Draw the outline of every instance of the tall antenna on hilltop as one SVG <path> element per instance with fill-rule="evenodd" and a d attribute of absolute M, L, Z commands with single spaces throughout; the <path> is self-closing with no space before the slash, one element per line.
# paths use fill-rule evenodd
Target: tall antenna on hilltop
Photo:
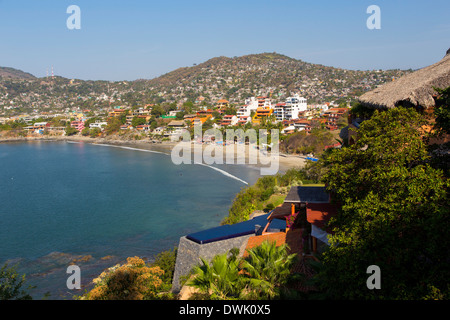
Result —
<path fill-rule="evenodd" d="M 46 70 L 46 79 L 48 79 L 49 72 L 48 71 L 48 67 Z"/>
<path fill-rule="evenodd" d="M 54 75 L 53 66 L 51 67 L 51 71 L 52 81 L 54 79 Z"/>

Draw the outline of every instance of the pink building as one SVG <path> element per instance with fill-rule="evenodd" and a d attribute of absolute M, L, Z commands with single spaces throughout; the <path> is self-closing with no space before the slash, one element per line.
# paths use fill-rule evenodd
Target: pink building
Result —
<path fill-rule="evenodd" d="M 71 127 L 75 128 L 76 129 L 81 132 L 84 128 L 85 128 L 84 123 L 83 121 L 72 121 L 71 123 Z"/>

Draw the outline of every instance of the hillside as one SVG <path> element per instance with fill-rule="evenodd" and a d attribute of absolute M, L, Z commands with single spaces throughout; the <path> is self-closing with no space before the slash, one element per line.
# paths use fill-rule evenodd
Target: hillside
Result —
<path fill-rule="evenodd" d="M 353 71 L 304 62 L 276 53 L 262 53 L 230 58 L 226 57 L 216 57 L 197 65 L 177 69 L 154 79 L 141 79 L 133 81 L 88 81 L 59 77 L 36 78 L 31 74 L 11 68 L 1 68 L 0 89 L 0 115 L 8 116 L 21 113 L 59 111 L 68 111 L 80 108 L 94 110 L 106 109 L 111 106 L 124 105 L 131 106 L 149 104 L 180 104 L 188 100 L 195 102 L 200 96 L 204 97 L 203 104 L 213 106 L 217 100 L 225 98 L 237 106 L 243 104 L 247 97 L 270 94 L 274 102 L 284 101 L 290 94 L 299 93 L 308 99 L 308 104 L 353 100 L 378 86 L 411 72 L 399 70 Z"/>
<path fill-rule="evenodd" d="M 8 67 L 0 67 L 0 78 L 7 79 L 7 78 L 18 79 L 35 79 L 37 78 L 33 75 L 20 70 Z"/>
<path fill-rule="evenodd" d="M 353 71 L 304 62 L 276 53 L 263 53 L 231 58 L 225 57 L 217 57 L 195 66 L 182 68 L 173 71 L 149 81 L 149 85 L 153 88 L 172 96 L 177 97 L 185 96 L 193 101 L 199 94 L 212 101 L 225 97 L 232 102 L 239 103 L 249 96 L 272 93 L 272 97 L 281 97 L 295 91 L 300 93 L 310 101 L 320 102 L 324 100 L 335 99 L 351 96 L 357 96 L 381 84 L 397 78 L 409 72 L 398 70 L 376 71 Z"/>

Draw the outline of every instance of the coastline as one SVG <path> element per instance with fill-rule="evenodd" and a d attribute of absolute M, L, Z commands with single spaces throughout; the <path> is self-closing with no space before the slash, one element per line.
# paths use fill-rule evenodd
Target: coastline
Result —
<path fill-rule="evenodd" d="M 38 136 L 16 137 L 4 137 L 0 136 L 0 143 L 28 142 L 45 141 L 55 141 L 62 142 L 66 141 L 75 142 L 82 142 L 92 144 L 106 144 L 116 146 L 130 147 L 147 150 L 158 151 L 168 153 L 170 153 L 174 147 L 179 143 L 177 142 L 166 141 L 156 142 L 148 138 L 139 140 L 121 139 L 114 136 L 93 138 L 89 137 L 80 136 Z M 279 165 L 278 173 L 283 173 L 292 168 L 302 168 L 306 165 L 307 161 L 304 156 L 285 154 L 280 153 L 278 157 Z M 248 152 L 245 153 L 245 164 L 242 165 L 258 168 L 263 167 L 260 163 L 254 164 L 248 163 Z M 204 150 L 209 145 L 202 145 L 202 150 Z M 215 146 L 219 148 L 224 148 L 220 146 Z"/>
<path fill-rule="evenodd" d="M 153 142 L 151 139 L 133 140 L 119 139 L 113 136 L 105 138 L 93 138 L 81 136 L 46 136 L 12 137 L 5 138 L 0 136 L 0 145 L 3 143 L 25 143 L 54 142 L 65 142 L 94 144 L 133 148 L 161 152 L 166 154 L 170 154 L 172 149 L 179 143 L 177 142 L 165 141 L 158 143 Z M 288 155 L 280 154 L 279 159 L 279 169 L 278 173 L 283 173 L 289 169 L 302 167 L 306 164 L 306 160 L 297 155 Z M 101 261 L 97 261 L 97 264 L 104 266 L 106 268 L 113 265 L 112 261 L 108 260 L 103 261 L 101 258 Z M 90 278 L 88 283 L 82 285 L 85 289 L 89 288 L 93 285 Z M 261 165 L 248 164 L 247 161 L 244 165 L 250 168 L 257 168 Z M 83 268 L 93 268 L 92 266 L 86 264 Z M 207 145 L 203 145 L 202 151 L 207 147 Z M 40 275 L 34 275 L 34 278 L 38 277 Z M 41 294 L 40 292 L 35 294 Z"/>

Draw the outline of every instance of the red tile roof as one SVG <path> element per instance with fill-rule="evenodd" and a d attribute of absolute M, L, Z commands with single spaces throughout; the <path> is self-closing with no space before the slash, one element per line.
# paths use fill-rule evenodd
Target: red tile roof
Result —
<path fill-rule="evenodd" d="M 312 224 L 319 228 L 324 229 L 325 225 L 329 220 L 329 219 L 337 214 L 337 208 L 338 208 L 336 204 L 326 203 L 309 203 L 306 205 L 307 215 L 307 221 Z M 330 229 L 326 232 L 331 231 Z"/>

